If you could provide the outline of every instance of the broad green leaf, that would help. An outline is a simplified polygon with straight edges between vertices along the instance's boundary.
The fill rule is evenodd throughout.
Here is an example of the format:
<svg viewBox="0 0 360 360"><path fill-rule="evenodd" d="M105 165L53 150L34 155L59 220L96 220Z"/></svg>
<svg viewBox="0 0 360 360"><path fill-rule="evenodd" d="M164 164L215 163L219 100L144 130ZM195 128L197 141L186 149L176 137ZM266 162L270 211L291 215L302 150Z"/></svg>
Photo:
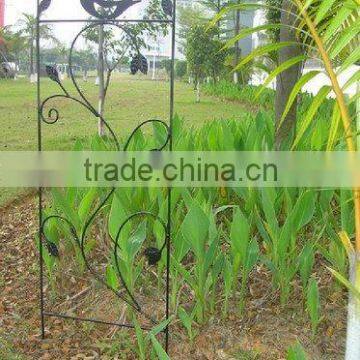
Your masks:
<svg viewBox="0 0 360 360"><path fill-rule="evenodd" d="M300 197L297 201L290 215L294 217L294 224L298 232L302 227L303 227L309 223L313 217L315 209L316 192L310 190L306 190Z"/></svg>
<svg viewBox="0 0 360 360"><path fill-rule="evenodd" d="M179 307L178 311L178 315L179 317L186 329L191 329L193 320L191 316L181 307Z"/></svg>
<svg viewBox="0 0 360 360"><path fill-rule="evenodd" d="M257 92L255 96L256 96L257 99L261 93L266 89L267 85L281 73L294 65L307 59L307 55L301 55L290 59L286 61L279 66L269 74L269 75Z"/></svg>
<svg viewBox="0 0 360 360"><path fill-rule="evenodd" d="M119 287L119 283L116 272L112 266L113 265L108 265L106 269L106 282L112 289L117 290Z"/></svg>
<svg viewBox="0 0 360 360"><path fill-rule="evenodd" d="M210 244L209 246L204 253L204 266L203 268L206 273L214 263L217 252L215 251L218 249L219 243L217 238L215 238Z"/></svg>
<svg viewBox="0 0 360 360"><path fill-rule="evenodd" d="M300 129L298 130L297 135L292 146L292 149L294 149L311 124L312 121L318 110L332 89L331 86L323 86L314 98L308 110L307 110L305 118L302 120Z"/></svg>
<svg viewBox="0 0 360 360"><path fill-rule="evenodd" d="M227 41L223 48L223 49L227 49L232 48L239 41L254 33L265 30L271 30L276 28L276 29L280 27L280 24L266 24L254 27L246 28L240 31L239 34Z"/></svg>
<svg viewBox="0 0 360 360"><path fill-rule="evenodd" d="M219 13L215 15L211 21L209 23L208 28L210 28L214 26L228 13L239 10L251 10L262 9L267 7L269 7L264 4L248 3L244 3L240 4L236 4L227 6L222 9Z"/></svg>
<svg viewBox="0 0 360 360"><path fill-rule="evenodd" d="M189 251L191 246L186 240L185 242L181 232L177 232L175 236L173 245L174 247L173 255L178 261L182 261L185 256Z"/></svg>
<svg viewBox="0 0 360 360"><path fill-rule="evenodd" d="M195 289L196 287L197 286L195 281L191 275L189 271L187 271L183 265L174 258L171 263L172 265L191 287Z"/></svg>
<svg viewBox="0 0 360 360"><path fill-rule="evenodd" d="M129 257L129 260L134 261L135 257L139 251L146 238L146 222L147 221L143 220L142 221L135 231L130 237L126 239L126 243L127 253Z"/></svg>
<svg viewBox="0 0 360 360"><path fill-rule="evenodd" d="M327 268L338 281L343 285L356 297L360 300L360 290L355 287L351 282L346 279L346 278L336 271L328 267Z"/></svg>
<svg viewBox="0 0 360 360"><path fill-rule="evenodd" d="M229 210L227 209L232 209L238 207L235 205L224 205L214 209L214 214L215 216L219 214L224 211Z"/></svg>
<svg viewBox="0 0 360 360"><path fill-rule="evenodd" d="M312 191L305 191L299 198L296 203L294 207L286 219L284 224L281 229L278 246L279 255L284 256L286 253L291 242L292 237L295 237L298 231L307 224L309 223L313 216L315 209L315 193Z"/></svg>
<svg viewBox="0 0 360 360"><path fill-rule="evenodd" d="M55 257L50 255L48 251L47 247L42 244L42 250L43 248L42 254L43 260L45 264L50 276L52 275L52 271L54 266L56 262L56 258ZM39 236L37 235L35 235L35 239L36 245L39 251L40 251L40 243Z"/></svg>
<svg viewBox="0 0 360 360"><path fill-rule="evenodd" d="M357 47L354 51L353 50L345 60L344 58L344 60L337 72L338 77L343 71L347 69L352 65L353 65L360 60L360 47Z"/></svg>
<svg viewBox="0 0 360 360"><path fill-rule="evenodd" d="M210 223L208 216L204 212L196 200L193 200L190 208L188 213L185 218L181 226L181 231L183 235L185 240L191 245L193 250L195 254L198 258L204 258L205 243Z"/></svg>
<svg viewBox="0 0 360 360"><path fill-rule="evenodd" d="M307 243L301 253L299 259L299 269L300 275L302 282L303 288L305 289L307 285L312 272L315 260L314 248L313 244L309 243Z"/></svg>
<svg viewBox="0 0 360 360"><path fill-rule="evenodd" d="M299 13L302 14L303 14L305 10L306 12L311 5L312 5L315 0L306 0L306 1L302 7L303 8L299 9Z"/></svg>
<svg viewBox="0 0 360 360"><path fill-rule="evenodd" d="M341 29L346 19L351 15L352 11L352 10L345 7L341 7L334 17L332 18L328 24L327 24L325 33L322 37L323 42L326 43L335 35L335 33Z"/></svg>
<svg viewBox="0 0 360 360"><path fill-rule="evenodd" d="M259 254L260 252L258 244L256 240L254 239L252 239L248 247L246 256L245 265L244 263L245 273L248 274L249 274L252 269L253 269L259 258Z"/></svg>
<svg viewBox="0 0 360 360"><path fill-rule="evenodd" d="M166 319L162 321L162 322L151 329L149 335L148 333L148 337L150 335L155 336L161 332L163 332L168 325L173 321L174 317L173 315Z"/></svg>
<svg viewBox="0 0 360 360"><path fill-rule="evenodd" d="M259 47L252 51L251 53L241 60L239 64L235 67L233 71L236 71L240 69L249 62L256 57L265 55L273 51L277 51L285 47L292 46L299 46L300 44L296 42L292 41L287 41L289 42L282 42L265 45L261 47Z"/></svg>
<svg viewBox="0 0 360 360"><path fill-rule="evenodd" d="M71 187L67 189L66 190L66 200L67 202L72 204L75 203L76 199L77 199L78 191L79 189L75 187Z"/></svg>
<svg viewBox="0 0 360 360"><path fill-rule="evenodd" d="M355 253L355 249L346 231L342 231L339 233L339 237L342 245L346 251L348 255L349 256L350 256Z"/></svg>
<svg viewBox="0 0 360 360"><path fill-rule="evenodd" d="M344 91L350 87L351 85L356 84L360 81L360 72L358 69L347 81L343 86L342 89Z"/></svg>
<svg viewBox="0 0 360 360"><path fill-rule="evenodd" d="M241 263L244 263L247 250L250 240L250 229L249 224L246 218L240 209L236 209L233 217L233 221L231 225L230 235L232 252L233 252L234 256L239 256Z"/></svg>
<svg viewBox="0 0 360 360"><path fill-rule="evenodd" d="M354 221L354 211L353 194L351 190L345 189L340 189L340 209L341 209L340 213L342 234L351 234L355 232L353 219Z"/></svg>
<svg viewBox="0 0 360 360"><path fill-rule="evenodd" d="M135 329L136 338L138 346L140 360L145 360L146 358L146 347L144 335L143 331L137 319L136 320L136 316L133 316L133 320Z"/></svg>
<svg viewBox="0 0 360 360"><path fill-rule="evenodd" d="M286 117L292 106L302 88L311 80L321 72L319 71L314 70L316 71L311 71L303 75L297 82L293 88L291 92L283 114L280 122L279 126L279 128Z"/></svg>
<svg viewBox="0 0 360 360"><path fill-rule="evenodd" d="M150 338L154 348L159 360L171 360L161 345L153 334L150 334Z"/></svg>
<svg viewBox="0 0 360 360"><path fill-rule="evenodd" d="M78 213L81 223L83 224L89 215L91 208L92 205L95 199L98 192L99 191L95 188L91 188L85 195L79 204Z"/></svg>
<svg viewBox="0 0 360 360"><path fill-rule="evenodd" d="M46 238L49 241L56 245L59 245L59 234L58 229L60 220L55 218L53 218L46 222L46 224L44 230ZM44 211L44 218L46 218L51 215L46 211Z"/></svg>
<svg viewBox="0 0 360 360"><path fill-rule="evenodd" d="M61 211L63 216L69 220L75 227L78 230L80 230L81 224L79 217L75 210L74 210L73 206L74 205L67 202L65 197L59 189L53 188L51 191L55 206L56 207Z"/></svg>
<svg viewBox="0 0 360 360"><path fill-rule="evenodd" d="M276 190L272 188L265 188L261 191L262 207L265 215L265 219L267 223L270 228L270 236L273 237L277 237L279 230L279 228L276 214L275 209L276 194Z"/></svg>
<svg viewBox="0 0 360 360"><path fill-rule="evenodd" d="M118 195L116 193L114 194L112 203L108 223L109 233L112 239L115 241L117 235L121 225L126 220L127 216L127 214L120 200ZM125 235L128 229L129 228L123 230Z"/></svg>
<svg viewBox="0 0 360 360"><path fill-rule="evenodd" d="M159 148L163 147L166 142L167 136L168 138L168 134L167 130L164 125L158 122L154 122L152 123L153 125L154 135L156 142L156 147Z"/></svg>
<svg viewBox="0 0 360 360"><path fill-rule="evenodd" d="M325 16L326 16L333 5L337 0L322 0L316 12L316 15L314 23L316 25L323 20Z"/></svg>
<svg viewBox="0 0 360 360"><path fill-rule="evenodd" d="M341 116L338 104L339 103L335 102L332 113L332 118L329 131L327 147L327 151L331 151L333 149L338 131L340 122Z"/></svg>
<svg viewBox="0 0 360 360"><path fill-rule="evenodd" d="M352 40L359 34L360 30L360 21L354 23L349 27L342 32L339 38L335 41L334 45L330 51L329 55L333 60L345 47L349 46L350 41Z"/></svg>

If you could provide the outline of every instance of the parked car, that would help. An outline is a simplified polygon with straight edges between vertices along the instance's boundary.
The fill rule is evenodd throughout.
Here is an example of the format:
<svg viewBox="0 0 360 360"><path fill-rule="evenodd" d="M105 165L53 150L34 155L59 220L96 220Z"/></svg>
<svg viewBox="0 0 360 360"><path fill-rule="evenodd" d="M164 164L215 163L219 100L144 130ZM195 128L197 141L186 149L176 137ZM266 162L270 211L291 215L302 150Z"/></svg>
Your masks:
<svg viewBox="0 0 360 360"><path fill-rule="evenodd" d="M11 78L11 79L15 78L15 77L17 73L17 66L15 63L9 62L3 62L1 63L0 64L0 78Z"/></svg>

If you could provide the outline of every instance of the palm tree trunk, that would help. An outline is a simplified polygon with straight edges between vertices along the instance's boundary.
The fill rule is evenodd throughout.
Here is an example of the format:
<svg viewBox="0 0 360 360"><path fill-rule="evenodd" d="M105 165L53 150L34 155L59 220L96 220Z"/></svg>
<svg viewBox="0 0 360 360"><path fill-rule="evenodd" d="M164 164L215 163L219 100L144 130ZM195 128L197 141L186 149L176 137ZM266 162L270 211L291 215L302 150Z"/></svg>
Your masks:
<svg viewBox="0 0 360 360"><path fill-rule="evenodd" d="M353 360L360 359L360 299L349 290L348 317L347 332L346 355L345 360ZM354 251L349 254L350 270L350 283L360 292L360 253ZM356 110L357 116L356 123L357 137L356 135L357 143L357 149L360 149L360 99L358 99L356 103ZM360 81L357 84L357 94L360 90Z"/></svg>
<svg viewBox="0 0 360 360"><path fill-rule="evenodd" d="M350 290L349 293L348 316L347 330L346 353L345 360L356 360L360 359L360 299L353 293ZM360 260L359 256L356 252L352 252L349 257L350 257L350 281L353 286L360 292Z"/></svg>
<svg viewBox="0 0 360 360"><path fill-rule="evenodd" d="M280 122L291 92L294 86L301 76L302 63L299 63L282 72L277 78L275 104L275 122L276 126L275 145L277 150L288 147L293 139L296 127L297 101L295 101L280 127ZM294 13L296 8L293 4L291 0L283 0L281 19L281 24L293 26L296 20L294 15L289 14L290 11ZM279 50L279 65L292 58L301 54L301 46L289 46ZM280 30L280 42L289 41L296 41L296 37L295 30L282 26Z"/></svg>
<svg viewBox="0 0 360 360"><path fill-rule="evenodd" d="M221 22L219 19L217 23L218 31L218 38L220 41L221 35ZM217 14L219 14L221 10L221 0L218 0L217 5Z"/></svg>
<svg viewBox="0 0 360 360"><path fill-rule="evenodd" d="M241 51L239 42L238 40L235 44L234 64L235 67L239 62L241 53ZM235 36L237 36L239 34L240 30L240 10L237 10L236 12L235 25ZM235 84L237 84L239 80L239 76L237 71L235 71L233 75L233 80Z"/></svg>
<svg viewBox="0 0 360 360"><path fill-rule="evenodd" d="M33 39L31 38L29 42L30 58L30 65L29 72L30 78L34 73L34 50Z"/></svg>
<svg viewBox="0 0 360 360"><path fill-rule="evenodd" d="M104 123L101 117L103 117L104 111L105 90L104 69L104 26L99 24L99 33L98 56L98 68L99 90L99 95L98 112L100 116L98 123L98 136L105 136L105 130Z"/></svg>
<svg viewBox="0 0 360 360"><path fill-rule="evenodd" d="M359 152L360 148L360 98L358 98L356 102L356 112L357 116L356 121L356 125L357 137L356 135L357 143L357 149ZM359 94L360 94L360 81L358 81L357 84L357 88L356 93Z"/></svg>

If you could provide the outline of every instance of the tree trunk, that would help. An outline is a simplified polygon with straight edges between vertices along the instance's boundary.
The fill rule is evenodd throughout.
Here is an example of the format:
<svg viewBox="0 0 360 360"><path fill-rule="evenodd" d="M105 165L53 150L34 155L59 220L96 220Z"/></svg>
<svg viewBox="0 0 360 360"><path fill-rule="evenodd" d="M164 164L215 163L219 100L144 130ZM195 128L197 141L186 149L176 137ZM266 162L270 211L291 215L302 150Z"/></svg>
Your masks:
<svg viewBox="0 0 360 360"><path fill-rule="evenodd" d="M356 115L357 113L356 121L356 125L357 137L356 135L357 143L357 150L360 151L360 98L358 98L356 102ZM360 94L360 81L358 81L357 84L357 88L356 93L359 94Z"/></svg>
<svg viewBox="0 0 360 360"><path fill-rule="evenodd" d="M152 71L152 80L156 80L156 55L153 55Z"/></svg>
<svg viewBox="0 0 360 360"><path fill-rule="evenodd" d="M30 61L29 76L32 77L30 76L34 74L34 47L33 40L31 37L29 45L30 51Z"/></svg>
<svg viewBox="0 0 360 360"><path fill-rule="evenodd" d="M356 360L360 359L360 300L350 289L349 294L348 315L347 334L346 353L345 360ZM350 254L350 281L353 286L360 292L360 260L359 255L354 252Z"/></svg>
<svg viewBox="0 0 360 360"><path fill-rule="evenodd" d="M280 122L291 92L294 86L301 76L302 63L298 63L281 73L277 78L275 105L275 123L276 127L275 144L277 150L288 148L294 136L296 127L297 103L297 99L294 103L280 127ZM291 0L283 0L281 19L281 24L293 26L296 20L295 16L288 13L291 12L296 13L295 8ZM279 65L292 58L301 54L302 50L300 46L289 46L279 50ZM296 41L296 37L295 30L285 27L280 27L280 42L289 41Z"/></svg>
<svg viewBox="0 0 360 360"><path fill-rule="evenodd" d="M238 40L235 44L235 47L234 52L235 50L234 57L234 68L239 62L241 53L240 44ZM237 36L239 34L240 30L240 10L237 10L236 12L235 27L235 36ZM239 76L238 72L234 72L233 75L233 80L235 84L237 84L239 80Z"/></svg>
<svg viewBox="0 0 360 360"><path fill-rule="evenodd" d="M360 299L354 294L349 291L348 316L347 332L346 355L345 360L353 360L360 359ZM350 268L350 283L360 292L360 253L357 253L358 248L349 256ZM360 99L357 99L356 106L357 117L356 121L357 139L357 149L360 150ZM357 84L357 94L360 90L360 81Z"/></svg>
<svg viewBox="0 0 360 360"><path fill-rule="evenodd" d="M196 88L196 102L199 103L200 103L200 81L197 81Z"/></svg>
<svg viewBox="0 0 360 360"><path fill-rule="evenodd" d="M221 22L219 19L217 23L218 31L218 38L220 41L221 35ZM219 14L221 10L221 0L218 0L217 5L217 14Z"/></svg>
<svg viewBox="0 0 360 360"><path fill-rule="evenodd" d="M104 111L105 90L104 69L104 26L99 24L99 33L98 56L98 68L99 90L99 95L98 112L101 117L103 117ZM99 117L98 124L98 136L105 136L105 128L103 120Z"/></svg>

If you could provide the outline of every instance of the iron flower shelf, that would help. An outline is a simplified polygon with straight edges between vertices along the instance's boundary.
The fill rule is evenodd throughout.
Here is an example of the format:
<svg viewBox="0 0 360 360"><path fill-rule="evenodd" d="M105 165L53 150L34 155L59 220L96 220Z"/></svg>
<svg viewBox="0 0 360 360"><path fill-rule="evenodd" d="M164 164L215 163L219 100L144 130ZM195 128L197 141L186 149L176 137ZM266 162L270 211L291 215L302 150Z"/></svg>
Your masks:
<svg viewBox="0 0 360 360"><path fill-rule="evenodd" d="M171 209L171 189L168 189L167 200L167 218L163 219L145 209L134 213L128 216L119 227L116 237L113 241L113 256L115 260L116 270L122 286L122 291L119 291L108 284L91 264L86 254L85 247L90 228L94 221L99 215L100 211L112 198L115 192L115 188L111 188L88 217L81 231L77 230L71 220L61 215L55 214L45 217L43 209L43 189L39 188L39 228L40 248L39 260L40 264L40 293L41 327L42 337L45 337L45 317L54 317L112 325L128 328L132 328L132 325L104 321L97 319L85 319L62 314L45 312L43 251L45 247L49 254L54 257L62 257L61 251L46 235L46 229L50 221L52 220L67 226L73 238L74 242L79 249L86 268L93 277L120 300L125 302L135 311L142 314L142 307L135 293L131 292L125 282L119 263L119 240L125 226L134 219L141 218L149 218L160 223L164 231L163 245L159 248L150 246L142 251L147 260L150 267L157 264L166 253L166 270L165 317L168 321L170 314L169 302L170 276ZM71 101L87 110L90 116L101 119L115 145L117 151L127 151L136 132L148 123L158 123L165 128L167 135L163 145L157 149L150 149L160 151L167 147L172 151L172 128L174 93L174 73L172 69L171 76L169 115L169 124L162 120L156 119L150 119L143 122L134 129L122 149L115 133L110 126L105 117L101 115L82 91L74 75L73 66L73 57L74 47L78 39L86 30L101 25L109 25L114 26L126 33L128 29L121 23L125 20L117 19L127 10L133 6L142 2L142 0L79 0L84 10L96 20L77 20L87 24L75 37L70 48L69 57L69 67L70 79L75 89L76 95L71 94L61 81L55 66L46 66L46 73L51 80L58 84L60 92L52 95L42 100L40 93L41 88L40 77L40 46L39 23L54 21L40 18L51 6L52 0L38 0L37 33L37 62L38 84L38 135L39 151L42 151L42 124L55 125L59 118L59 110L55 107L50 107L46 114L45 108L49 101L60 99L65 99ZM137 22L152 23L158 21L170 24L172 33L171 40L171 53L172 65L174 64L175 48L175 14L176 2L169 0L159 0L162 10L158 17L126 20L126 22ZM140 71L145 74L148 70L147 60L141 53L137 45L136 38L129 34L128 38L137 51L133 57L130 66L131 73L135 74ZM169 326L164 329L165 337L165 348L168 352L169 340ZM153 318L148 317L152 324L157 324ZM58 20L58 22L73 22L70 20Z"/></svg>

